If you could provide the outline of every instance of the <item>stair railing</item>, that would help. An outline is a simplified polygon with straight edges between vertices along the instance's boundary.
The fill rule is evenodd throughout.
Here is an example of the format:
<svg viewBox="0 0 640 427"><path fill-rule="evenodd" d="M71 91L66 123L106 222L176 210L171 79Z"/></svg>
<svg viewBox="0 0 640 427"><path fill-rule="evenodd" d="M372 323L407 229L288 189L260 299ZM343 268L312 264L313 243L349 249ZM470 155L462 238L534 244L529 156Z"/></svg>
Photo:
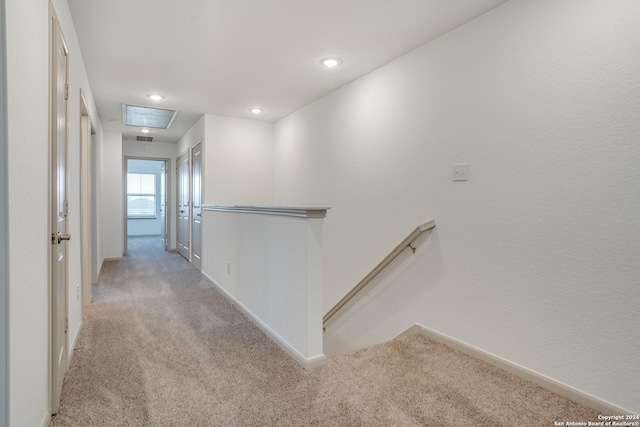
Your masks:
<svg viewBox="0 0 640 427"><path fill-rule="evenodd" d="M435 220L429 220L415 229L392 251L369 273L330 310L323 316L323 327L334 316L352 299L363 289L381 272L396 258L407 248L411 248L414 254L416 249L412 244L417 238L425 232L435 227Z"/></svg>

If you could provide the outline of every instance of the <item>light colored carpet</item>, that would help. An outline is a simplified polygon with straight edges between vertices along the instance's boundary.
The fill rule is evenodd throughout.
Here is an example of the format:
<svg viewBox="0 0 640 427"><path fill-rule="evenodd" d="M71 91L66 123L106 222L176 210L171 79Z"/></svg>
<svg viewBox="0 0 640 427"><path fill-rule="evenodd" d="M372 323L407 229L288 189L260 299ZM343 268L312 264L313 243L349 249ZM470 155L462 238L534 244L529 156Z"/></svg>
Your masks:
<svg viewBox="0 0 640 427"><path fill-rule="evenodd" d="M105 263L99 284L94 287L94 301L84 311L84 326L63 387L60 410L49 426L447 426L553 426L555 421L597 421L597 413L498 369L420 336L410 336L349 354L330 357L327 366L309 371L300 368L179 255L162 251L158 239L130 239L129 253L123 260Z"/></svg>

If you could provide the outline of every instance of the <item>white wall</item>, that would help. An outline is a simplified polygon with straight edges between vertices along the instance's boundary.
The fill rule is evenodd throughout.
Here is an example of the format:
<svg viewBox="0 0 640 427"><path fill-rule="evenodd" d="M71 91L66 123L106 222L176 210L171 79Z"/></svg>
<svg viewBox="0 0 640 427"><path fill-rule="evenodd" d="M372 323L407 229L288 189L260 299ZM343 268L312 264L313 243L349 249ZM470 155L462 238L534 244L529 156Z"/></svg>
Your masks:
<svg viewBox="0 0 640 427"><path fill-rule="evenodd" d="M81 280L80 195L80 186L81 132L80 128L81 110L81 91L85 99L90 116L96 128L96 136L97 144L101 144L102 136L102 127L95 105L88 78L81 55L79 44L66 0L52 0L69 52L69 81L68 124L68 172L69 232L73 238L69 241L68 289L69 341L67 346L70 360L81 328L82 318L82 302L78 292Z"/></svg>
<svg viewBox="0 0 640 427"><path fill-rule="evenodd" d="M353 320L348 327L332 327L339 340L364 342L389 338L416 322L632 411L639 412L640 296L640 168L640 49L640 3L632 0L571 0L563 1L512 1L373 72L275 123L275 203L332 206L325 223L325 312L418 224L434 217L438 228L424 240L415 259L404 256L367 296L374 301L368 306L358 305L344 316ZM470 181L452 183L451 164L470 163Z"/></svg>
<svg viewBox="0 0 640 427"><path fill-rule="evenodd" d="M48 15L48 3L37 0L5 0L7 96L7 133L8 193L8 233L7 244L10 255L8 262L9 330L9 396L9 425L40 426L48 415L48 285L48 185Z"/></svg>
<svg viewBox="0 0 640 427"><path fill-rule="evenodd" d="M166 212L168 216L168 223L169 227L168 234L168 249L175 250L176 246L176 222L173 216L175 211L176 199L176 187L175 189L176 177L175 164L177 149L177 145L173 143L148 143L129 140L123 140L123 156L145 158L155 158L170 159L168 167L168 180L169 194L167 200L169 205Z"/></svg>
<svg viewBox="0 0 640 427"><path fill-rule="evenodd" d="M117 132L104 132L102 168L102 209L103 253L104 259L116 259L123 257L124 243L123 183L123 153L122 134Z"/></svg>
<svg viewBox="0 0 640 427"><path fill-rule="evenodd" d="M313 367L323 363L325 359L322 349L322 262L323 218L303 218L261 214L220 212L203 210L203 247L202 272L211 279L238 304L273 338L296 360L305 367Z"/></svg>
<svg viewBox="0 0 640 427"><path fill-rule="evenodd" d="M199 140L203 139L203 146L204 148L205 125L205 115L203 115L185 134L177 143L175 158L187 151L191 147Z"/></svg>
<svg viewBox="0 0 640 427"><path fill-rule="evenodd" d="M7 85L8 205L12 207L8 212L9 233L6 240L10 255L8 266L10 364L9 373L9 425L39 426L48 421L49 357L48 351L49 325L48 255L49 209L49 119L48 115L49 95L49 10L47 2L31 0L6 0ZM68 106L69 178L70 234L79 236L79 170L80 88L84 91L90 112L97 124L99 140L101 128L82 61L70 15L65 0L53 0L53 5L69 50L69 70L70 98ZM76 298L75 286L80 280L79 239L71 239L69 249L69 350L80 328L81 310L80 300Z"/></svg>
<svg viewBox="0 0 640 427"><path fill-rule="evenodd" d="M271 204L273 200L273 123L255 120L239 119L205 114L205 129L206 137L203 141L203 203L223 205L252 205ZM191 144L197 141L191 138Z"/></svg>

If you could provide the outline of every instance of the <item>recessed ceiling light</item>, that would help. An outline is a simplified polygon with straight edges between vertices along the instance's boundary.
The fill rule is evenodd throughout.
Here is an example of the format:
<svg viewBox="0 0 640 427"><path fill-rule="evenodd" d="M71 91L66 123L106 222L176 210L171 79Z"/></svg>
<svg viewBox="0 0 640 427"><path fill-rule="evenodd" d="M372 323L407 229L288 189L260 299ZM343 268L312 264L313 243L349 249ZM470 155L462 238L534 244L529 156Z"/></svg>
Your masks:
<svg viewBox="0 0 640 427"><path fill-rule="evenodd" d="M341 64L342 60L339 58L331 57L333 58L325 58L320 61L320 63L324 66L328 68L333 68Z"/></svg>
<svg viewBox="0 0 640 427"><path fill-rule="evenodd" d="M252 107L254 108L250 108L249 111L254 114L259 114L263 112L264 110L260 108L256 107Z"/></svg>
<svg viewBox="0 0 640 427"><path fill-rule="evenodd" d="M155 94L147 94L146 96L151 99L155 101L159 101L165 98L163 95Z"/></svg>
<svg viewBox="0 0 640 427"><path fill-rule="evenodd" d="M144 128L139 130L143 133L149 133L152 131L149 129Z"/></svg>

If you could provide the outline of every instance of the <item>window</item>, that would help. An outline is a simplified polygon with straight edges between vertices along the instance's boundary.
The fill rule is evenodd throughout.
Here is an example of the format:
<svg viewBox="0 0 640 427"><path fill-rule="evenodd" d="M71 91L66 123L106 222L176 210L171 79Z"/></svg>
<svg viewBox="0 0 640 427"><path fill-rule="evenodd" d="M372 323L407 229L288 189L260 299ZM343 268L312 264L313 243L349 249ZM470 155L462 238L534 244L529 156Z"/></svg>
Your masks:
<svg viewBox="0 0 640 427"><path fill-rule="evenodd" d="M156 174L147 174L127 173L127 212L128 218L156 218Z"/></svg>

